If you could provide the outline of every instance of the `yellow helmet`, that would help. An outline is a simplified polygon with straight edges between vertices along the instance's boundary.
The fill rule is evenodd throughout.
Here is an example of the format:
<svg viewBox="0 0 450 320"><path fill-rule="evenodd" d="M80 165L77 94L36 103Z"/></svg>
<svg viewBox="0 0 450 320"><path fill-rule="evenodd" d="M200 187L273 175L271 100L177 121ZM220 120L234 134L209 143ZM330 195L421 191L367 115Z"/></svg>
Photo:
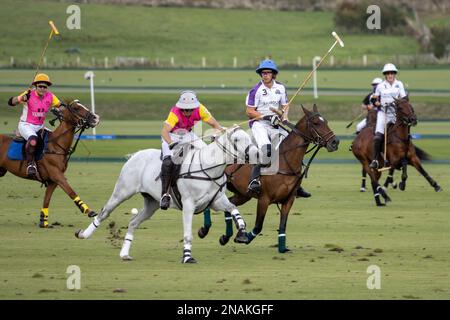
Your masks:
<svg viewBox="0 0 450 320"><path fill-rule="evenodd" d="M33 85L37 84L35 83L43 82L47 83L50 87L52 84L48 75L43 73L41 73L36 75L32 84Z"/></svg>

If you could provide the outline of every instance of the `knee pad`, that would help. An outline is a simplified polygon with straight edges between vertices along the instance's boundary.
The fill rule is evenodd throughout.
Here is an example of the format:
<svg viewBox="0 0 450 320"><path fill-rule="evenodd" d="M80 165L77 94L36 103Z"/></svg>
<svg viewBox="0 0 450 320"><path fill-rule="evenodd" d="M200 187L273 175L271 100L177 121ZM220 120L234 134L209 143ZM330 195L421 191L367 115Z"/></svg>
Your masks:
<svg viewBox="0 0 450 320"><path fill-rule="evenodd" d="M38 140L37 136L32 136L28 139L27 143L29 143L27 144L33 147L35 147L37 144Z"/></svg>

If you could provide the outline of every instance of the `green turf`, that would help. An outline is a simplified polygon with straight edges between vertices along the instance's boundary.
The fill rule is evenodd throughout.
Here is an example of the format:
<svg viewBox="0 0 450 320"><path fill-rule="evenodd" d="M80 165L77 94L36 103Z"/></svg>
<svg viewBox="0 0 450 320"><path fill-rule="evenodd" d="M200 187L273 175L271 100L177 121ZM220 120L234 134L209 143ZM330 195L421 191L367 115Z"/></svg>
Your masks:
<svg viewBox="0 0 450 320"><path fill-rule="evenodd" d="M101 59L107 56L112 60L117 56L150 58L153 65L158 56L161 64L169 65L170 56L174 57L176 65L192 66L200 66L202 56L206 57L208 66L231 66L233 57L238 57L238 65L255 65L257 61L266 56L271 56L279 62L295 64L298 56L302 56L305 64L309 64L314 56L324 54L333 43L333 39L330 35L334 28L332 12L267 11L251 10L201 9L179 8L153 8L149 7L89 4L79 4L81 11L81 30L70 30L66 28L66 19L70 16L65 13L69 3L62 3L54 1L35 1L37 2L3 0L0 16L1 21L8 21L2 28L0 59L9 64L10 55L16 57L17 64L37 61L49 33L47 21L53 19L61 34L60 40L52 40L47 55L49 64L59 64L60 59L70 60L75 64L76 55L80 56L82 63L90 64L92 58ZM411 37L375 35L343 35L346 48L338 48L333 52L339 60L346 62L349 56L360 60L363 54L369 54L369 60L376 55L382 60L397 54L415 54L419 48L417 42ZM64 51L76 47L81 52L71 56ZM22 15L28 18L22 20L10 19L17 14L19 8Z"/></svg>
<svg viewBox="0 0 450 320"><path fill-rule="evenodd" d="M236 88L250 90L259 80L259 76L252 70L166 70L95 70L95 86L101 88L142 88L147 87L152 88ZM335 70L319 69L317 74L319 93L321 89L371 90L370 83L374 77L381 77L379 69L351 70ZM400 72L398 77L404 84L406 88L412 95L419 94L423 91L439 90L449 92L450 74L447 68L441 69L410 69L402 70L400 65ZM57 86L79 86L89 90L89 82L84 79L85 70L44 70L49 74L55 85L53 90L60 91L65 89ZM20 85L26 88L31 81L34 74L33 70L21 70L5 69L0 71L0 85ZM312 68L309 66L300 70L282 70L276 79L284 83L293 93L297 89L310 72ZM307 84L304 88L312 88L312 79Z"/></svg>
<svg viewBox="0 0 450 320"><path fill-rule="evenodd" d="M123 236L130 217L130 208L142 206L142 197L136 196L118 208L90 240L78 240L72 235L77 228L85 228L89 222L59 188L55 193L50 211L50 224L60 223L51 229L41 230L37 226L43 191L38 184L19 179L8 174L0 180L2 184L0 220L0 248L2 260L0 267L0 299L268 299L449 299L450 285L448 269L450 249L448 215L450 204L447 192L437 193L414 170L410 170L407 190L403 192L396 190L389 191L393 201L387 208L374 207L372 192L359 193L359 165L321 165L314 166L304 186L313 193L313 198L297 200L289 217L287 231L287 244L293 251L288 254L278 254L275 248L279 218L273 206L269 209L262 234L249 246L231 243L222 248L217 241L224 230L223 215L213 214L213 227L206 239L200 240L195 233L203 220L199 215L194 218L193 256L200 262L196 265L180 265L182 250L182 230L180 213L175 211L159 212L136 232L131 254L136 259L131 262L121 262L118 256L121 240L112 239L108 225L113 220ZM70 164L67 177L84 201L97 210L103 206L113 189L121 164L103 164ZM71 291L66 288L66 269L70 264L81 267L81 291ZM371 264L381 267L381 290L367 290L366 283L368 276L366 270ZM427 170L447 191L450 172L449 166L429 165ZM250 228L254 225L255 201L239 209ZM329 251L337 247L343 248L343 252ZM123 293L113 293L121 288Z"/></svg>

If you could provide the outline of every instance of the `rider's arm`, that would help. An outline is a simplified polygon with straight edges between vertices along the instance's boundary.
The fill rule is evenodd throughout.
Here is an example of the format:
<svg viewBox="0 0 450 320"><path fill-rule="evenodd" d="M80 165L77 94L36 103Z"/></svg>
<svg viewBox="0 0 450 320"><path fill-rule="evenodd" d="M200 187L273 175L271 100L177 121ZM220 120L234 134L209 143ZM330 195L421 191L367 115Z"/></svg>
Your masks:
<svg viewBox="0 0 450 320"><path fill-rule="evenodd" d="M61 103L59 99L53 94L52 103L51 107L54 108L59 108L61 105Z"/></svg>
<svg viewBox="0 0 450 320"><path fill-rule="evenodd" d="M12 97L8 100L8 104L11 106L15 106L19 104L20 103L25 102L28 100L29 90L27 90L16 97Z"/></svg>
<svg viewBox="0 0 450 320"><path fill-rule="evenodd" d="M161 134L162 138L170 145L172 142L172 138L171 140L170 134L169 134L173 127L166 122L165 122L163 126L163 128Z"/></svg>
<svg viewBox="0 0 450 320"><path fill-rule="evenodd" d="M246 112L247 116L251 119L259 120L262 119L262 114L259 112L255 110L257 109L253 106L248 106L247 104Z"/></svg>

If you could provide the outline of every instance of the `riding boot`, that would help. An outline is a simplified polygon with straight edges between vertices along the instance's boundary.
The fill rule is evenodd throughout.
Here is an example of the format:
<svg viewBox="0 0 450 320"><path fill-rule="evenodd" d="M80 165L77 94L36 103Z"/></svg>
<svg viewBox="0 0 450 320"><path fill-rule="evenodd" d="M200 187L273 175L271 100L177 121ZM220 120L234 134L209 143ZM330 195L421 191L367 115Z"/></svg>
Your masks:
<svg viewBox="0 0 450 320"><path fill-rule="evenodd" d="M254 193L258 195L261 191L261 184L260 180L261 166L257 165L254 165L252 170L251 175L250 181L248 187L248 191L252 193Z"/></svg>
<svg viewBox="0 0 450 320"><path fill-rule="evenodd" d="M298 198L300 197L307 198L311 197L311 193L310 193L307 191L301 186L300 185L297 189L296 193L296 197Z"/></svg>
<svg viewBox="0 0 450 320"><path fill-rule="evenodd" d="M374 150L373 159L369 166L369 167L373 169L377 169L379 168L379 164L378 160L380 156L381 152L381 149L383 141L383 135L378 133L375 135L374 142Z"/></svg>
<svg viewBox="0 0 450 320"><path fill-rule="evenodd" d="M26 170L28 178L33 178L35 177L37 173L37 169L35 161L35 157L34 155L36 148L37 140L35 137L31 137L28 141L25 147L27 164L27 168ZM34 143L36 145L31 145Z"/></svg>
<svg viewBox="0 0 450 320"><path fill-rule="evenodd" d="M171 197L169 193L170 191L170 187L172 175L172 173L174 166L171 157L168 157L163 160L161 168L162 193L160 203L160 207L163 211L168 209L170 205Z"/></svg>

